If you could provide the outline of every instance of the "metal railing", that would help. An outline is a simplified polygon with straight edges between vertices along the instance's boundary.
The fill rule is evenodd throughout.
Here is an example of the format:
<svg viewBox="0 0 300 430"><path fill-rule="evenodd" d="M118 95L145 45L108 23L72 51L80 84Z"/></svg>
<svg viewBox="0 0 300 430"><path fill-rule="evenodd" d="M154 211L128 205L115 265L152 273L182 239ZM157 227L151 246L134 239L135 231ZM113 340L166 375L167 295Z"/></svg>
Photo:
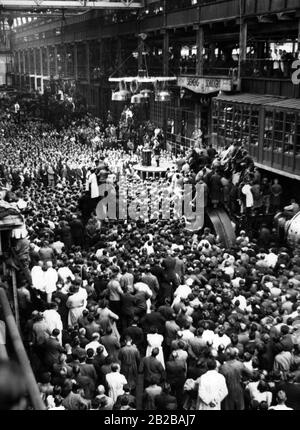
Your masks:
<svg viewBox="0 0 300 430"><path fill-rule="evenodd" d="M206 76L208 75L213 76L224 76L233 77L234 71L238 69L238 65L233 63L230 65L225 64L220 66L204 62L203 69L203 75ZM183 61L180 66L176 71L177 73L175 74L183 75L181 74L191 75L195 75L196 73L196 63L192 64L188 64L190 63L189 61L186 63Z"/></svg>
<svg viewBox="0 0 300 430"><path fill-rule="evenodd" d="M32 405L35 410L45 410L46 408L41 398L40 392L34 375L31 366L28 356L25 349L14 317L4 288L0 288L0 303L8 335L10 336L11 343L21 369L25 379L28 392L30 400Z"/></svg>
<svg viewBox="0 0 300 430"><path fill-rule="evenodd" d="M167 145L167 150L168 150L173 153L174 153L176 157L178 153L185 152L190 149L195 147L196 141L195 139L190 138L176 134L168 132L166 141Z"/></svg>
<svg viewBox="0 0 300 430"><path fill-rule="evenodd" d="M290 79L292 72L292 66L294 59L287 60L257 59L249 59L242 62L241 65L241 76L246 78L247 77L265 78L284 79Z"/></svg>

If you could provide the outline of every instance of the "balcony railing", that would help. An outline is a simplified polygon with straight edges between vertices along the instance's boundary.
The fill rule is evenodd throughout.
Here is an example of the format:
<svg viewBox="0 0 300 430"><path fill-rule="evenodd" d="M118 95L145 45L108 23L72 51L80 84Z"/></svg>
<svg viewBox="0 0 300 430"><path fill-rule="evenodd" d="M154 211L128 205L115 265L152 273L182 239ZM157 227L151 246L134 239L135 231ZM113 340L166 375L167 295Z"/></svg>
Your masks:
<svg viewBox="0 0 300 430"><path fill-rule="evenodd" d="M185 152L195 147L196 141L195 139L189 138L185 136L180 136L182 135L178 134L167 132L167 140L168 150L169 150L177 156L180 153Z"/></svg>
<svg viewBox="0 0 300 430"><path fill-rule="evenodd" d="M290 79L292 72L292 65L295 60L294 59L288 60L282 60L260 59L253 59L242 62L241 69L241 76L244 77L263 78L286 79Z"/></svg>
<svg viewBox="0 0 300 430"><path fill-rule="evenodd" d="M189 7L196 6L200 5L200 6L211 3L215 3L220 0L173 0L167 3L167 11L171 11L173 10L189 8Z"/></svg>

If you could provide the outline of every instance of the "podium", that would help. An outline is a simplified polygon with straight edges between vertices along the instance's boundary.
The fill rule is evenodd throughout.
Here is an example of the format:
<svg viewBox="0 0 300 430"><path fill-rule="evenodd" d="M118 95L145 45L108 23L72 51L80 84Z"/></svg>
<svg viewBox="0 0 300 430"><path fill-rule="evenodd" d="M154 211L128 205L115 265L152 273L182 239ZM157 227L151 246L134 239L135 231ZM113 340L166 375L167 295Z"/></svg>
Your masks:
<svg viewBox="0 0 300 430"><path fill-rule="evenodd" d="M152 150L148 149L146 150L145 148L142 153L142 165L146 167L148 167L152 165Z"/></svg>

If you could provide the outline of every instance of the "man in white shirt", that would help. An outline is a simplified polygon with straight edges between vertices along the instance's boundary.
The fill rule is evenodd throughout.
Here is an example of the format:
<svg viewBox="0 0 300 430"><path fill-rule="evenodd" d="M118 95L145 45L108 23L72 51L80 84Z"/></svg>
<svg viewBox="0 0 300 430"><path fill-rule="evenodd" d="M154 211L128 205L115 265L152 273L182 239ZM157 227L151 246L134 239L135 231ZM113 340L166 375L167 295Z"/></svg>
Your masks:
<svg viewBox="0 0 300 430"><path fill-rule="evenodd" d="M187 298L192 292L192 290L188 284L192 284L192 279L187 279L186 283L185 285L181 285L175 290L174 295L174 300L172 304L172 308L175 304L180 303L181 299L187 299Z"/></svg>
<svg viewBox="0 0 300 430"><path fill-rule="evenodd" d="M14 110L16 114L19 113L20 109L20 106L18 102L16 102L14 106Z"/></svg>
<svg viewBox="0 0 300 430"><path fill-rule="evenodd" d="M265 259L264 259L268 267L273 268L275 268L276 265L278 260L278 255L275 254L273 249L271 249L267 255L265 257Z"/></svg>
<svg viewBox="0 0 300 430"><path fill-rule="evenodd" d="M203 341L205 341L207 343L213 344L215 336L215 335L214 331L210 330L207 328L206 328L203 333L202 336Z"/></svg>
<svg viewBox="0 0 300 430"><path fill-rule="evenodd" d="M225 334L225 331L223 327L221 325L219 329L216 330L219 331L215 334L213 342L213 349L218 350L219 346L222 345L226 348L226 347L230 345L231 341L229 337Z"/></svg>
<svg viewBox="0 0 300 430"><path fill-rule="evenodd" d="M235 269L229 261L226 261L225 263L225 267L222 269L224 273L228 275L231 278L229 279L233 279L235 271Z"/></svg>
<svg viewBox="0 0 300 430"><path fill-rule="evenodd" d="M47 269L45 273L45 289L47 296L47 303L51 303L52 297L52 293L56 291L56 284L58 280L58 275L57 271L53 268L53 264L51 260L46 262L46 267Z"/></svg>
<svg viewBox="0 0 300 430"><path fill-rule="evenodd" d="M57 240L50 245L51 247L52 248L53 248L57 255L61 255L63 251L63 249L65 246L65 245L62 241L58 239L59 240ZM51 229L51 226L50 227Z"/></svg>
<svg viewBox="0 0 300 430"><path fill-rule="evenodd" d="M61 345L62 343L62 334L63 326L62 322L61 317L58 312L58 307L56 303L52 303L49 305L49 309L43 312L44 318L45 323L48 325L49 330L52 334L53 329L57 329L61 332L60 333L57 337Z"/></svg>
<svg viewBox="0 0 300 430"><path fill-rule="evenodd" d="M149 298L146 300L147 308L147 313L151 313L151 299L153 295L153 293L151 289L146 283L142 282L138 282L134 284L134 291L141 292L143 292L147 294Z"/></svg>
<svg viewBox="0 0 300 430"><path fill-rule="evenodd" d="M280 390L277 395L277 404L276 406L272 406L267 410L294 410L291 408L287 407L285 403L286 403L287 399L286 393L282 390Z"/></svg>
<svg viewBox="0 0 300 430"><path fill-rule="evenodd" d="M75 279L75 277L71 270L66 266L63 265L63 263L61 263L61 267L59 267L58 271L58 275L59 279L64 283L62 284L66 284L69 277L73 282Z"/></svg>
<svg viewBox="0 0 300 430"><path fill-rule="evenodd" d="M32 286L35 289L40 291L41 292L45 293L45 277L43 269L44 264L42 260L38 261L37 265L33 266L31 270Z"/></svg>
<svg viewBox="0 0 300 430"><path fill-rule="evenodd" d="M108 355L106 348L99 342L100 340L100 334L96 332L92 334L92 341L85 346L85 347L86 352L88 349L93 349L96 355L97 349L100 346L104 347L103 348L103 356L105 357L109 356Z"/></svg>
<svg viewBox="0 0 300 430"><path fill-rule="evenodd" d="M245 279L244 279L240 277L237 277L233 279L232 278L231 283L234 289L236 289L240 288L241 284L241 280L243 284L244 281L245 283Z"/></svg>
<svg viewBox="0 0 300 430"><path fill-rule="evenodd" d="M253 207L254 203L253 195L252 193L250 184L245 184L242 188L241 190L242 192L246 197L246 206L245 204L246 209L250 209Z"/></svg>
<svg viewBox="0 0 300 430"><path fill-rule="evenodd" d="M112 398L115 403L118 397L118 396L124 394L124 390L123 388L126 383L127 385L127 380L124 375L120 373L120 366L117 364L112 364L111 368L113 372L111 372L106 375L106 379L108 387L108 396Z"/></svg>
<svg viewBox="0 0 300 430"><path fill-rule="evenodd" d="M221 403L227 395L228 391L225 377L216 370L217 365L215 359L209 359L207 365L208 371L199 378L197 379L198 385L198 395L196 407L196 410L221 410Z"/></svg>
<svg viewBox="0 0 300 430"><path fill-rule="evenodd" d="M143 249L146 249L147 253L148 256L153 255L155 253L154 250L153 245L151 240L147 241L143 247Z"/></svg>

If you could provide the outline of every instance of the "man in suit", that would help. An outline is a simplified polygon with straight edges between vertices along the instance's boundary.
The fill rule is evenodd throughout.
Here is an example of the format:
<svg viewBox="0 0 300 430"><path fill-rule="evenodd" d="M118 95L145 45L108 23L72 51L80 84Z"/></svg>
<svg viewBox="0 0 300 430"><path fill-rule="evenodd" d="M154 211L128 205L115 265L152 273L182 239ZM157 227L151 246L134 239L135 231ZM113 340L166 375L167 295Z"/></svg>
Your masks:
<svg viewBox="0 0 300 430"><path fill-rule="evenodd" d="M90 313L87 317L88 323L85 327L86 331L86 338L90 341L92 340L94 332L95 333L99 333L100 329L100 325L96 323L94 316L91 314Z"/></svg>
<svg viewBox="0 0 300 430"><path fill-rule="evenodd" d="M140 370L139 368L140 373L144 373L144 384L146 387L150 385L151 381L156 383L159 384L165 380L165 371L161 363L156 357L157 357L159 353L159 349L157 348L153 348L151 355L152 356L146 357L144 358L141 363Z"/></svg>
<svg viewBox="0 0 300 430"><path fill-rule="evenodd" d="M130 322L133 318L134 314L134 310L136 303L136 299L135 295L131 294L127 285L126 284L123 288L124 294L121 295L121 316L120 314L122 328L125 329L129 326Z"/></svg>
<svg viewBox="0 0 300 430"><path fill-rule="evenodd" d="M202 338L203 332L204 332L204 328L203 327L199 327L196 331L195 336L192 338L188 339L188 350L190 358L195 360L196 362L203 350L207 345L206 340Z"/></svg>
<svg viewBox="0 0 300 430"><path fill-rule="evenodd" d="M179 251L175 250L174 254L175 260L175 269L174 269L176 274L179 278L181 283L183 283L184 279L185 271L185 266L184 261L180 259L180 255Z"/></svg>
<svg viewBox="0 0 300 430"><path fill-rule="evenodd" d="M118 362L118 356L120 348L120 344L116 336L114 335L111 327L106 328L106 334L100 338L100 342L105 348L108 354L113 357L114 361Z"/></svg>
<svg viewBox="0 0 300 430"><path fill-rule="evenodd" d="M155 300L159 289L159 285L158 278L154 275L151 272L151 268L149 264L148 263L145 267L144 273L143 273L141 278L141 282L146 283L150 288L152 292L152 301L154 301Z"/></svg>
<svg viewBox="0 0 300 430"><path fill-rule="evenodd" d="M162 261L162 266L165 270L165 281L172 284L174 290L178 287L180 283L175 271L176 265L176 259L169 256Z"/></svg>
<svg viewBox="0 0 300 430"><path fill-rule="evenodd" d="M79 246L83 247L84 243L84 225L77 215L73 215L71 220L70 223L71 232L73 243L75 246Z"/></svg>
<svg viewBox="0 0 300 430"><path fill-rule="evenodd" d="M159 395L155 398L155 402L156 410L177 410L177 402L176 397L171 395L171 387L169 383L164 383L162 389L163 387L163 389L160 395Z"/></svg>
<svg viewBox="0 0 300 430"><path fill-rule="evenodd" d="M283 390L286 394L287 398L286 405L287 406L295 410L300 410L300 383L295 382L295 375L292 373L288 373L286 376L286 381L282 382L280 386L280 390Z"/></svg>
<svg viewBox="0 0 300 430"><path fill-rule="evenodd" d="M86 376L95 382L97 381L97 374L95 369L94 364L90 364L86 363L87 355L85 354L79 357L79 361L80 375L82 376Z"/></svg>
<svg viewBox="0 0 300 430"><path fill-rule="evenodd" d="M183 388L186 378L186 364L184 360L180 360L177 352L173 350L169 361L167 361L166 366L167 379L170 384L173 393L176 397L179 410L183 405Z"/></svg>
<svg viewBox="0 0 300 430"><path fill-rule="evenodd" d="M102 375L101 368L105 363L105 359L104 348L101 344L96 350L96 355L94 355L93 360L93 364L97 374L98 380L99 381Z"/></svg>
<svg viewBox="0 0 300 430"><path fill-rule="evenodd" d="M55 328L52 332L50 337L45 341L44 346L44 361L45 365L50 369L48 370L52 370L54 363L58 363L59 357L61 353L65 352L65 350L61 345L58 339L58 338L60 334L60 330L56 329Z"/></svg>
<svg viewBox="0 0 300 430"><path fill-rule="evenodd" d="M245 407L244 402L244 391L242 385L242 376L251 376L252 372L241 362L237 360L238 350L234 348L229 348L228 351L229 359L221 366L219 371L225 378L228 391L228 395L223 402L223 406L225 410L244 410Z"/></svg>
<svg viewBox="0 0 300 430"><path fill-rule="evenodd" d="M171 347L172 341L176 340L177 338L177 334L180 329L179 325L176 323L175 318L175 314L172 313L169 317L169 318L165 323L165 330L164 343L163 348L166 361L169 357L171 351Z"/></svg>
<svg viewBox="0 0 300 430"><path fill-rule="evenodd" d="M128 403L131 407L136 408L136 397L131 394L130 386L127 384L123 386L124 394L118 396L117 400L114 406L114 409L117 410L121 408L123 399L126 398L128 399Z"/></svg>
<svg viewBox="0 0 300 430"><path fill-rule="evenodd" d="M156 328L157 328L158 333L163 335L165 331L165 319L161 314L161 313L152 309L151 313L148 313L142 318L141 323L141 327L142 327L145 334L147 334L151 332L151 328L155 327Z"/></svg>
<svg viewBox="0 0 300 430"><path fill-rule="evenodd" d="M143 330L139 327L138 328L139 317L135 316L131 325L125 329L123 333L124 337L128 336L132 339L133 343L137 346L137 348L141 354L142 355L144 355L143 352L145 348L145 342Z"/></svg>
<svg viewBox="0 0 300 430"><path fill-rule="evenodd" d="M126 378L131 390L135 390L138 377L138 369L140 361L140 354L135 344L134 346L130 337L126 337L125 341L126 341L125 345L121 349L119 353L119 359L121 363L121 372Z"/></svg>

